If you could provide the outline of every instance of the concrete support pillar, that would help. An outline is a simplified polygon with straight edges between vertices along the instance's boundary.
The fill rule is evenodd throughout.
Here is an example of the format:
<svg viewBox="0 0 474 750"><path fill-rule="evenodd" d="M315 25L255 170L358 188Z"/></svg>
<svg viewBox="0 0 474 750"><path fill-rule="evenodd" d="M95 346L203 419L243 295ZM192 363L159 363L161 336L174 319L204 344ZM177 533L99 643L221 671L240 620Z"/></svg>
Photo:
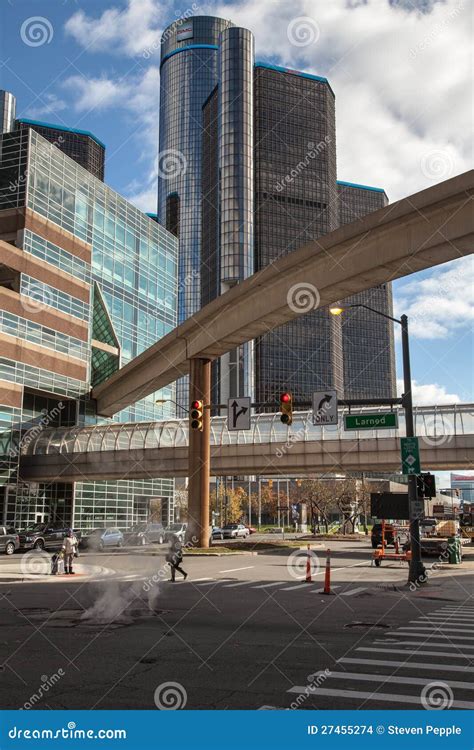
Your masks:
<svg viewBox="0 0 474 750"><path fill-rule="evenodd" d="M210 456L210 422L211 376L211 361L206 359L192 359L190 363L189 390L189 397L188 408L193 400L201 400L204 405L202 425L202 430L189 430L189 473L188 496L188 518L187 541L196 546L209 547L209 529L210 525L209 514Z"/></svg>

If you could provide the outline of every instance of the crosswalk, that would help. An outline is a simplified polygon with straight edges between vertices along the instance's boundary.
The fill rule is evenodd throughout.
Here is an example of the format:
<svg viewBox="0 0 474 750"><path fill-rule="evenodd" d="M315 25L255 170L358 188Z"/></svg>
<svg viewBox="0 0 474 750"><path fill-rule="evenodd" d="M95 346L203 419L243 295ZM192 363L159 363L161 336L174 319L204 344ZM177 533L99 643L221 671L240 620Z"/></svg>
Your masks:
<svg viewBox="0 0 474 750"><path fill-rule="evenodd" d="M474 683L471 678L474 655L472 628L474 624L474 607L450 604L377 637L370 645L365 642L352 648L348 653L337 660L335 667L316 672L310 676L312 681L305 685L296 685L287 690L293 702L298 695L297 703L306 700L311 701L309 707L321 708L334 707L334 700L338 698L337 707L361 709L382 708L381 704L417 707L421 709L474 709ZM456 627L462 622L461 631Z"/></svg>
<svg viewBox="0 0 474 750"><path fill-rule="evenodd" d="M219 578L196 581L188 581L188 584L193 584L197 589L215 587L219 589L239 589L246 588L269 593L286 592L296 593L300 592L314 594L324 594L324 589L319 582L306 583L303 579L299 581L293 580L264 582L253 580L236 581L229 579ZM331 586L331 591L341 596L347 597L357 595L365 591L369 587L361 587L351 588L346 586L343 591L339 590L343 587L338 584Z"/></svg>

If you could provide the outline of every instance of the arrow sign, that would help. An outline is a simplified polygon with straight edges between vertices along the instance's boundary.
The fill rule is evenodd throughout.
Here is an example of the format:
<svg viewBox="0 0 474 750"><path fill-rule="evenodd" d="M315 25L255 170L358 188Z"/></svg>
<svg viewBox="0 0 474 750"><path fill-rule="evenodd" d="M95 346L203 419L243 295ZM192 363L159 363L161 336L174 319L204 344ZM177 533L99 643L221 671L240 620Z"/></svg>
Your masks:
<svg viewBox="0 0 474 750"><path fill-rule="evenodd" d="M230 431L243 430L247 430L251 429L250 418L251 401L250 397L241 397L228 400L228 428Z"/></svg>
<svg viewBox="0 0 474 750"><path fill-rule="evenodd" d="M313 406L313 424L318 425L338 425L337 398L337 392L334 390L326 390L328 391L314 392L312 400Z"/></svg>

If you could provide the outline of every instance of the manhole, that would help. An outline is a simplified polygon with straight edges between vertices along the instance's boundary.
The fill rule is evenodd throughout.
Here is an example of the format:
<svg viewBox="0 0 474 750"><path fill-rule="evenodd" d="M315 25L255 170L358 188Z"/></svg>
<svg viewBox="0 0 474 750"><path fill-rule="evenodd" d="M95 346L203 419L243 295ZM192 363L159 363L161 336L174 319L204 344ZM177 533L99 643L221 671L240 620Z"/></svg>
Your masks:
<svg viewBox="0 0 474 750"><path fill-rule="evenodd" d="M56 611L44 610L34 612L29 615L29 619L44 622L45 627L60 628L79 628L87 630L99 628L115 629L140 623L150 620L167 613L171 610L151 610L147 608L131 608L125 610L118 615L108 617L106 613L102 616L87 616L87 611L81 610L60 610Z"/></svg>
<svg viewBox="0 0 474 750"><path fill-rule="evenodd" d="M390 625L383 623L358 622L357 622L348 623L343 627L347 628L378 628L383 629L390 628Z"/></svg>

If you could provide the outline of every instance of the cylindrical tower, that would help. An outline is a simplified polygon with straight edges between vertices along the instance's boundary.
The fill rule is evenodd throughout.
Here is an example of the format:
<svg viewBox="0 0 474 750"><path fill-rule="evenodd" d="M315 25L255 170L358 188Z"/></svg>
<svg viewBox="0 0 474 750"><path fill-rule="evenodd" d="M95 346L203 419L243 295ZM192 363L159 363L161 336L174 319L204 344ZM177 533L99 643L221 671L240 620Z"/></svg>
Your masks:
<svg viewBox="0 0 474 750"><path fill-rule="evenodd" d="M253 221L254 201L253 122L254 36L246 28L230 27L221 33L219 53L218 131L219 195L220 225L219 229L220 287L221 294L254 273L254 250ZM220 375L220 403L231 397L250 394L253 390L253 346L250 342L222 357Z"/></svg>
<svg viewBox="0 0 474 750"><path fill-rule="evenodd" d="M11 132L14 128L16 113L16 99L12 93L0 89L0 134Z"/></svg>
<svg viewBox="0 0 474 750"><path fill-rule="evenodd" d="M218 46L221 33L233 24L227 20L209 16L198 16L187 19L179 19L164 30L161 41L160 116L158 171L158 214L160 222L179 237L178 273L178 323L182 322L201 308L201 197L202 192L201 171L203 130L202 119L202 108L218 81ZM177 399L179 404L187 404L187 379L178 380Z"/></svg>

